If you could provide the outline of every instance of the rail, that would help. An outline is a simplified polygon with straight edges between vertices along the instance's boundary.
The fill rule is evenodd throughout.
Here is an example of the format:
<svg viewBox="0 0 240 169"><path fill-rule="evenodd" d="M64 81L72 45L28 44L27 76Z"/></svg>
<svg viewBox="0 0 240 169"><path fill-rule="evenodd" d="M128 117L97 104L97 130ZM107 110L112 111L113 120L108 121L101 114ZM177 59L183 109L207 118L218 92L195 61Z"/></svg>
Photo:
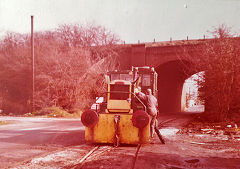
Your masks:
<svg viewBox="0 0 240 169"><path fill-rule="evenodd" d="M86 162L89 162L95 158L98 158L106 152L112 152L110 151L115 150L119 147L106 146L101 146L99 145L95 146L86 153L81 159L77 160L76 160L74 165L62 167L66 169L68 168L77 169L81 169L85 168L87 167L85 166L90 164ZM131 169L134 169L136 165L137 159L141 146L139 143L134 154L134 157L131 165Z"/></svg>

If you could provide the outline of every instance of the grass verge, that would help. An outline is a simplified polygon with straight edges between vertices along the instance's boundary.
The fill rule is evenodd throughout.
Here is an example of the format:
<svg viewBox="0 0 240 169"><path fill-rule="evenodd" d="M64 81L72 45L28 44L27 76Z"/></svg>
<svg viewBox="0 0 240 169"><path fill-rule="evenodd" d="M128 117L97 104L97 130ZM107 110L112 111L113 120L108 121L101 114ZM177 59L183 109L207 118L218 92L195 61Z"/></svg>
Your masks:
<svg viewBox="0 0 240 169"><path fill-rule="evenodd" d="M0 121L0 125L5 125L13 123L14 122L8 121Z"/></svg>
<svg viewBox="0 0 240 169"><path fill-rule="evenodd" d="M28 113L24 115L29 117L38 116L45 117L60 118L80 118L82 113L82 111L78 110L71 111L71 113L68 112L68 111L61 109L63 108L57 107L46 107L48 108L43 108L43 109L32 113Z"/></svg>

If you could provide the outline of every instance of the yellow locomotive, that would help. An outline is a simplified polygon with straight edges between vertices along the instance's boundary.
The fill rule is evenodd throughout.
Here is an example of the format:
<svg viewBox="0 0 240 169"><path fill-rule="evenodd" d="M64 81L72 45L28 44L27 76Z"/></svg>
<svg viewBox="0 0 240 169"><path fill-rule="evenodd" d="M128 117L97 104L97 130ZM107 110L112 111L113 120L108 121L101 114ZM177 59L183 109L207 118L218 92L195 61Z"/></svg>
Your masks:
<svg viewBox="0 0 240 169"><path fill-rule="evenodd" d="M149 88L151 88L155 96L157 96L157 74L153 68L147 67L133 67L132 70L124 71L115 71L109 72L106 76L107 87L106 100L106 105L105 110L101 110L97 112L92 110L88 110L84 112L81 117L81 121L85 127L85 140L89 142L96 143L113 143L116 147L120 144L131 144L148 143L150 138L150 122L148 113L146 112L146 108L144 104L134 93L136 88L141 88L143 92Z"/></svg>

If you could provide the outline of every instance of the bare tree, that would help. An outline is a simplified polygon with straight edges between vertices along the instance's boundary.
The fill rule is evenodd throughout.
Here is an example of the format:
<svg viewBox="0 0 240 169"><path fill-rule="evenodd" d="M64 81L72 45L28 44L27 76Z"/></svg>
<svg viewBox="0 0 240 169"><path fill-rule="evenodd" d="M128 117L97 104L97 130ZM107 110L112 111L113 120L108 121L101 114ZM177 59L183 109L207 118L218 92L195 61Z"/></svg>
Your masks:
<svg viewBox="0 0 240 169"><path fill-rule="evenodd" d="M92 26L85 27L81 25L62 25L55 31L35 32L35 49L36 87L35 96L36 100L35 105L37 109L39 109L50 106L58 106L68 110L76 108L84 109L90 102L90 98L94 97L104 90L105 87L103 75L108 70L115 69L117 61L116 43L118 42L118 38L103 27L96 26ZM31 72L30 39L29 35L25 35L13 33L9 33L0 43L0 92L5 101L4 104L4 112L25 113L29 111L31 90Z"/></svg>
<svg viewBox="0 0 240 169"><path fill-rule="evenodd" d="M221 27L215 28L212 32L215 38L214 39L206 40L203 45L200 45L201 57L194 59L193 60L195 66L194 68L196 72L205 70L205 72L200 79L203 79L199 83L200 88L199 89L200 93L199 95L200 99L205 101L205 105L206 109L205 116L213 121L223 121L227 119L232 113L240 110L240 87L239 83L240 79L240 47L239 43L240 39L233 37L230 33L230 29L224 25L219 26Z"/></svg>
<svg viewBox="0 0 240 169"><path fill-rule="evenodd" d="M31 77L30 58L28 57L29 53L26 49L28 49L26 39L28 39L28 36L14 33L8 33L2 41L0 47L0 92L2 95L3 100L2 103L2 107L5 112L14 112L16 109L19 110L19 113L25 112L29 110L28 102L31 92L30 87Z"/></svg>

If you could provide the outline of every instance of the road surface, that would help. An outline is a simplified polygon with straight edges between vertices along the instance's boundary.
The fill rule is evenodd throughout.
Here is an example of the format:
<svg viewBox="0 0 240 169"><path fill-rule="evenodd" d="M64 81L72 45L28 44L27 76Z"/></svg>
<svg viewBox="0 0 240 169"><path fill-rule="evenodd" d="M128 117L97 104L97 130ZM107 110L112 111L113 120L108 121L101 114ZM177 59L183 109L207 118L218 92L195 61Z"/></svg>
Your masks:
<svg viewBox="0 0 240 169"><path fill-rule="evenodd" d="M48 118L10 117L0 117L0 121L11 121L11 124L0 126L0 168L15 168L19 169L38 168L87 168L91 169L100 168L111 168L115 169L128 168L132 168L133 163L136 150L136 146L122 146L110 151L106 151L100 156L88 159L82 167L81 160L95 145L86 144L84 140L84 128L79 119ZM169 121L161 125L161 132L166 142L164 146L158 139L156 135L150 144L143 145L139 151L134 169L171 168L179 169L188 168L240 168L239 142L231 141L216 141L216 139L203 138L202 136L191 136L183 134L179 134L179 129L187 123L192 117L191 113L179 114L162 114L158 123Z"/></svg>
<svg viewBox="0 0 240 169"><path fill-rule="evenodd" d="M63 119L45 118L41 118L33 117L35 118L27 117L5 117L0 117L0 121L10 121L11 124L4 125L0 125L0 168L14 166L16 163L24 161L36 156L63 148L67 146L77 145L84 144L84 128L81 123L79 119Z"/></svg>

